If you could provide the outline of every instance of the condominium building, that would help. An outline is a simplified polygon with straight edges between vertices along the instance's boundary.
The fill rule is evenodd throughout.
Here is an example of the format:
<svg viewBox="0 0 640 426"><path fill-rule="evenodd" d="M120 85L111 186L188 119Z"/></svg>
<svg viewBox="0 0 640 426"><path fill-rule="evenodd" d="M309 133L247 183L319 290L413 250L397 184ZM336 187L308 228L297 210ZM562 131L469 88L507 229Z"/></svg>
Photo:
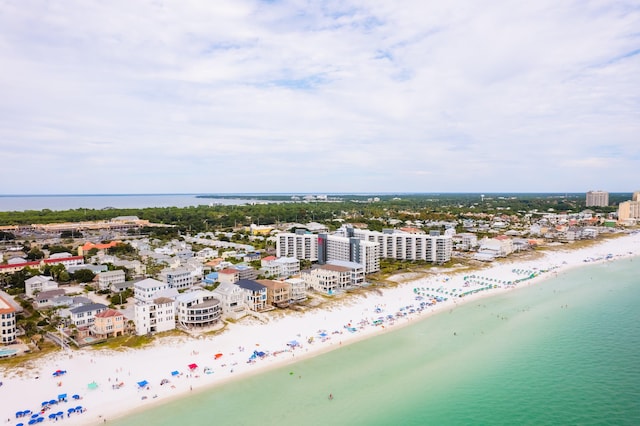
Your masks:
<svg viewBox="0 0 640 426"><path fill-rule="evenodd" d="M640 219L640 201L626 201L620 203L618 209L618 220L622 221L626 221Z"/></svg>
<svg viewBox="0 0 640 426"><path fill-rule="evenodd" d="M603 207L608 206L609 202L609 193L605 191L588 191L586 194L586 207L592 206Z"/></svg>
<svg viewBox="0 0 640 426"><path fill-rule="evenodd" d="M308 232L300 230L298 230L294 233L278 233L276 241L276 253L277 257L290 257L312 261L318 261L318 234L312 234Z"/></svg>
<svg viewBox="0 0 640 426"><path fill-rule="evenodd" d="M385 230L382 232L354 228L350 226L343 226L336 232L338 233L371 242L377 243L380 257L401 260L421 260L441 264L450 260L453 248L453 241L451 235L440 235L435 232L428 235L411 233L395 230Z"/></svg>
<svg viewBox="0 0 640 426"><path fill-rule="evenodd" d="M347 236L320 234L318 236L318 263L325 264L331 261L341 261L354 262L360 264L364 269L365 273L372 273L380 270L380 263L379 265L380 253L378 243L368 241L352 236Z"/></svg>
<svg viewBox="0 0 640 426"><path fill-rule="evenodd" d="M151 302L156 296L158 292L169 289L169 285L165 282L158 281L152 278L147 278L147 279L134 283L134 296L137 302Z"/></svg>

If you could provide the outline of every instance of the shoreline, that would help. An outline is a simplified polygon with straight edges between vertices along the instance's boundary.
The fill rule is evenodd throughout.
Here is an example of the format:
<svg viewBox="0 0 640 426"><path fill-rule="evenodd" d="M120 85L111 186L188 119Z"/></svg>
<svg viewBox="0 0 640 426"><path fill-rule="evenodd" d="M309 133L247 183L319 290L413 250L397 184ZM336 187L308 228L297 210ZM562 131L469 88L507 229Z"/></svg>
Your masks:
<svg viewBox="0 0 640 426"><path fill-rule="evenodd" d="M0 389L3 406L0 413L8 424L27 423L22 419L15 419L16 411L40 408L40 401L50 400L63 393L81 395L81 400L61 404L52 411L64 410L80 404L88 411L63 418L63 424L72 425L96 424L121 418L159 405L204 392L227 383L295 363L374 336L396 330L471 301L475 301L534 284L580 266L616 260L640 255L640 233L635 233L584 248L550 252L532 260L501 261L475 272L461 271L403 282L378 294L357 295L322 310L289 314L264 324L251 321L231 324L219 335L196 338L182 337L165 337L144 348L121 351L96 350L89 348L66 353L58 352L33 362L34 368L22 367L9 371L0 365L3 384ZM448 300L418 311L419 302L415 297L428 292L449 295ZM461 298L451 297L450 293L483 288L485 279L503 282L499 287L477 292ZM465 274L478 275L477 282L465 287ZM537 270L536 275L513 285L504 284L530 275ZM68 372L59 378L53 378L51 373L59 369ZM254 351L267 354L248 362ZM149 387L138 388L136 382L149 380ZM90 390L86 386L93 381L98 384L98 389ZM187 365L197 363L198 368L189 373ZM120 389L112 389L113 383L125 383ZM204 368L209 366L213 373L205 375ZM162 379L170 380L167 385L159 385ZM173 377L171 371L180 371L181 375ZM442 291L426 290L416 293L416 289L436 289ZM287 345L295 340L296 346ZM222 353L218 360L213 356ZM383 321L375 325L381 316Z"/></svg>

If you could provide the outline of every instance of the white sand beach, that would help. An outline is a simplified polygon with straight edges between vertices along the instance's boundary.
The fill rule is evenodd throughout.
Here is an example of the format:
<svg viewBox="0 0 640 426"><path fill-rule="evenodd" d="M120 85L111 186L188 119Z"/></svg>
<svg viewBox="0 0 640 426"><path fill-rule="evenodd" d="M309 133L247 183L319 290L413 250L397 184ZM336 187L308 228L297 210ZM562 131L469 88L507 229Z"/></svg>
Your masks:
<svg viewBox="0 0 640 426"><path fill-rule="evenodd" d="M141 409L195 392L271 368L286 365L380 333L384 333L468 301L531 285L572 268L595 262L605 262L627 257L640 255L640 232L605 241L587 248L547 252L536 260L518 261L502 260L480 271L436 275L405 282L395 287L339 301L327 309L318 309L303 313L291 312L284 316L272 316L267 324L247 319L229 325L220 335L196 337L169 337L158 339L151 345L142 349L117 351L98 350L90 348L57 353L43 357L29 367L8 369L0 366L0 419L7 424L29 424L32 415L40 413L45 401L56 401L40 414L48 423L55 419L65 425L84 425L99 424ZM57 402L61 394L66 394L66 401ZM82 411L68 411L81 405ZM58 369L66 373L53 376ZM25 415L16 419L17 412ZM441 299L432 305L433 299Z"/></svg>

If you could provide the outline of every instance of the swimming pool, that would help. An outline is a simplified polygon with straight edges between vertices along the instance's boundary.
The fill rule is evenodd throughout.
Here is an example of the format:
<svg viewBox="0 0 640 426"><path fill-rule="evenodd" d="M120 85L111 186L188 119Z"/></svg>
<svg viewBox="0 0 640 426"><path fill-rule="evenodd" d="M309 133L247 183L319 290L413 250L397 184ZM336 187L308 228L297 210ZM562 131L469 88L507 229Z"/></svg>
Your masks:
<svg viewBox="0 0 640 426"><path fill-rule="evenodd" d="M14 349L0 349L0 358L8 357L17 354L18 350Z"/></svg>

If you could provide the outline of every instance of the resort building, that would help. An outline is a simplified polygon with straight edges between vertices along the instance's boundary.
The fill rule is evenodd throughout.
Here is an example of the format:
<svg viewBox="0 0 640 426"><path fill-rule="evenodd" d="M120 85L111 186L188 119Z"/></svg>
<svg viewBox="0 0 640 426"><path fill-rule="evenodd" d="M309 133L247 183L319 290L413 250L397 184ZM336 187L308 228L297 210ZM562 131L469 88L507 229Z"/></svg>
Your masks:
<svg viewBox="0 0 640 426"><path fill-rule="evenodd" d="M92 304L82 305L74 308L64 309L60 310L60 316L68 319L68 323L74 325L79 328L89 327L94 323L96 315L107 310L107 306L100 303L90 303Z"/></svg>
<svg viewBox="0 0 640 426"><path fill-rule="evenodd" d="M155 298L157 293L163 290L166 290L170 287L167 283L156 280L152 278L147 278L147 279L134 283L134 296L137 301L142 302L151 302Z"/></svg>
<svg viewBox="0 0 640 426"><path fill-rule="evenodd" d="M17 331L16 326L16 310L9 301L2 297L0 297L0 335L2 344L5 345L11 344L16 342Z"/></svg>
<svg viewBox="0 0 640 426"><path fill-rule="evenodd" d="M640 200L636 201L627 201L619 203L618 212L618 220L624 222L628 221L630 222L634 222L638 219L640 219Z"/></svg>
<svg viewBox="0 0 640 426"><path fill-rule="evenodd" d="M176 328L176 316L175 303L173 299L165 297L158 297L146 303L137 302L134 307L134 319L137 335L141 335L150 334L172 330Z"/></svg>
<svg viewBox="0 0 640 426"><path fill-rule="evenodd" d="M318 263L323 264L333 261L344 261L357 263L363 266L365 273L373 273L380 270L380 263L379 265L380 254L379 247L377 243L358 238L352 235L346 237L337 235L318 234Z"/></svg>
<svg viewBox="0 0 640 426"><path fill-rule="evenodd" d="M100 290L105 290L110 288L112 284L120 284L124 283L126 278L124 270L114 270L112 271L102 272L98 274L98 286Z"/></svg>
<svg viewBox="0 0 640 426"><path fill-rule="evenodd" d="M605 191L588 191L586 194L586 207L593 206L604 207L608 206L609 202L609 193Z"/></svg>
<svg viewBox="0 0 640 426"><path fill-rule="evenodd" d="M185 328L200 327L206 327L214 324L220 319L222 312L221 303L212 292L205 290L199 289L183 293L176 297L177 320L179 325Z"/></svg>
<svg viewBox="0 0 640 426"><path fill-rule="evenodd" d="M281 308L288 307L290 303L290 284L283 281L265 280L259 280L256 282L262 285L267 288L267 304L273 306Z"/></svg>
<svg viewBox="0 0 640 426"><path fill-rule="evenodd" d="M453 247L452 235L440 235L436 232L428 234L421 234L409 233L396 230L372 231L364 229L359 229L348 225L344 225L336 232L350 237L377 243L380 257L401 260L409 260L413 261L420 260L440 264L448 262L451 258Z"/></svg>
<svg viewBox="0 0 640 426"><path fill-rule="evenodd" d="M54 281L52 277L48 276L38 275L25 280L25 292L27 297L33 298L37 293L45 291L53 290L58 288L58 283Z"/></svg>
<svg viewBox="0 0 640 426"><path fill-rule="evenodd" d="M236 320L246 315L246 306L244 302L245 292L241 287L233 283L225 282L221 282L216 289L212 292L217 299L220 300L222 309L222 315L226 318L230 318Z"/></svg>
<svg viewBox="0 0 640 426"><path fill-rule="evenodd" d="M123 335L125 331L125 323L126 319L123 314L113 309L108 309L95 315L94 323L90 328L91 333L98 338L104 338L115 337Z"/></svg>
<svg viewBox="0 0 640 426"><path fill-rule="evenodd" d="M280 233L277 235L276 246L276 253L277 257L290 257L312 261L318 261L318 234L312 234L303 230L298 230L294 233Z"/></svg>
<svg viewBox="0 0 640 426"><path fill-rule="evenodd" d="M265 286L253 280L240 280L235 284L243 290L244 296L244 302L248 309L252 311L259 312L267 310L267 290Z"/></svg>
<svg viewBox="0 0 640 426"><path fill-rule="evenodd" d="M267 277L280 278L287 278L296 275L300 273L300 261L293 257L283 257L277 258L274 256L269 256L261 259L261 266L264 273Z"/></svg>
<svg viewBox="0 0 640 426"><path fill-rule="evenodd" d="M190 270L183 267L177 268L166 268L159 273L158 279L163 282L168 284L169 288L173 288L178 290L182 290L190 288L194 283L194 279L192 274Z"/></svg>

